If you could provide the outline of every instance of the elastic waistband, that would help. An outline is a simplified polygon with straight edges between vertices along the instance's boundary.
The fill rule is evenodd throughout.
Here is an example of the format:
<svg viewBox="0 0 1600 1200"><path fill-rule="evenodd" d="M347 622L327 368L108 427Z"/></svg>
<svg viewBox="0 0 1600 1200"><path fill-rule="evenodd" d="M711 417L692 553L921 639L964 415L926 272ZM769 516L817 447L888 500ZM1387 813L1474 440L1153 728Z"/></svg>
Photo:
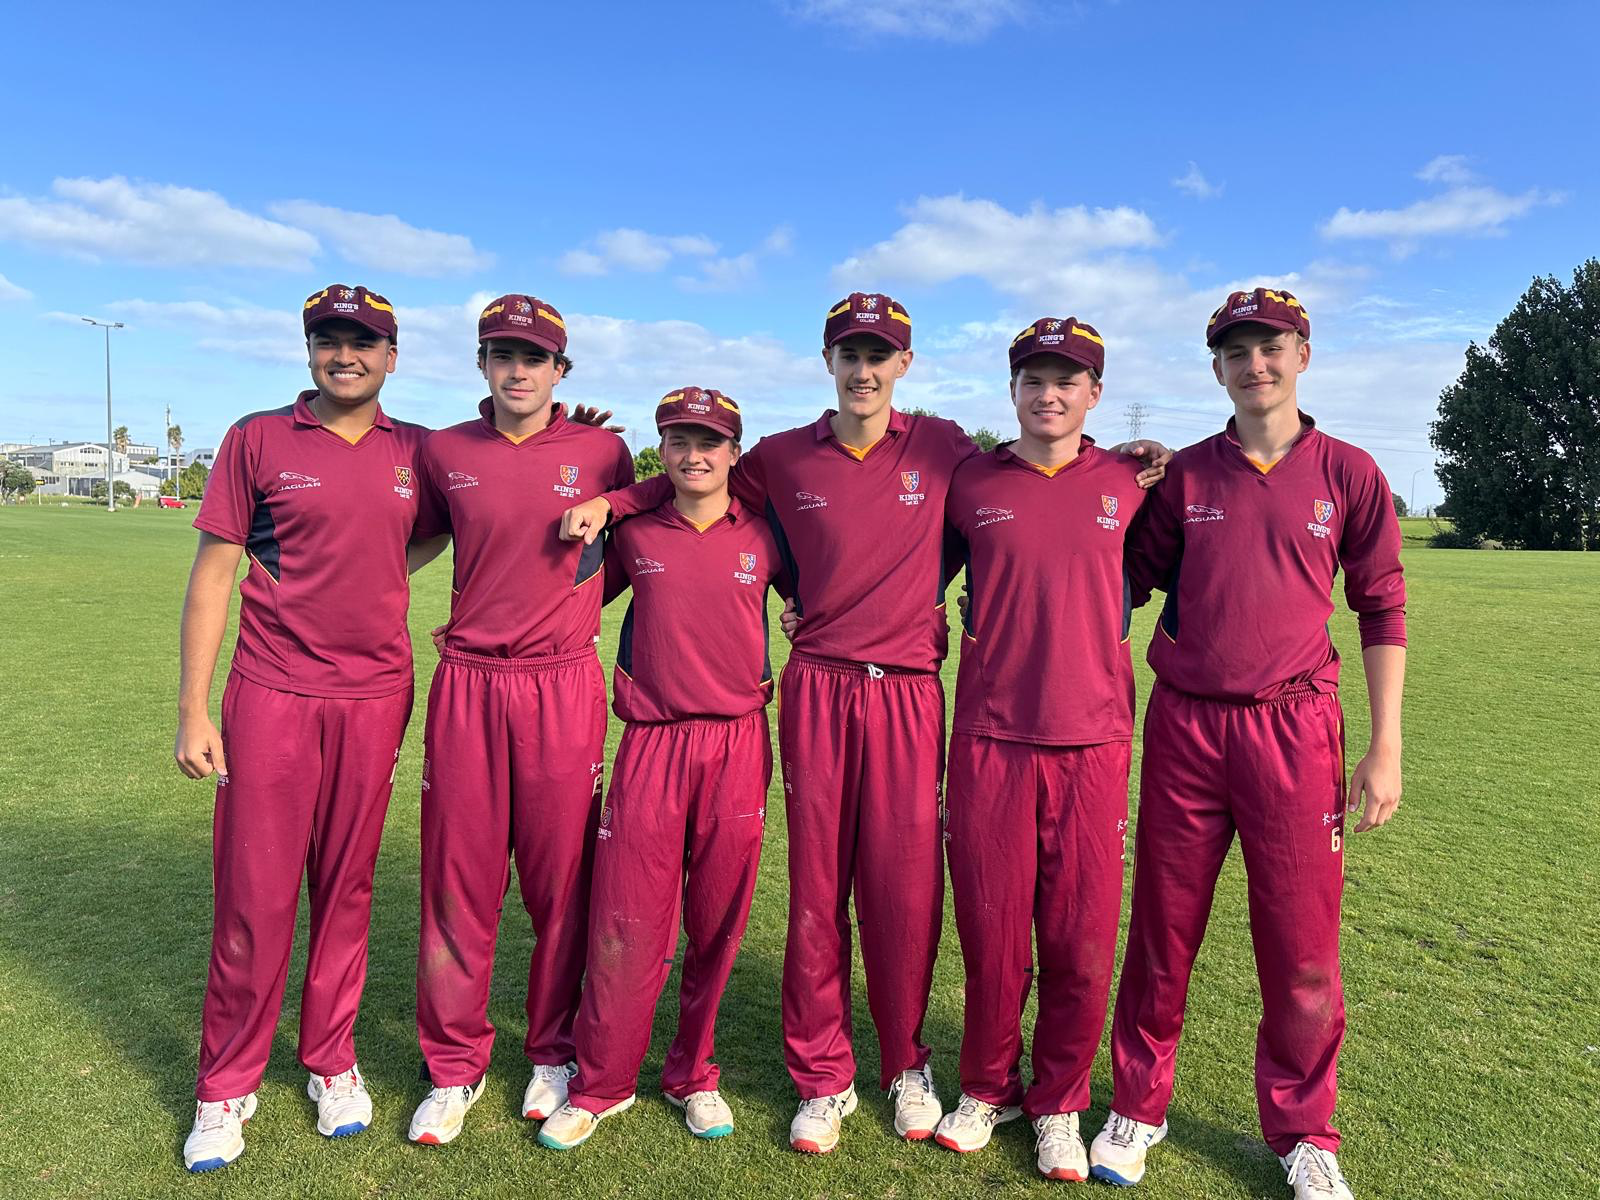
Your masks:
<svg viewBox="0 0 1600 1200"><path fill-rule="evenodd" d="M522 658L510 658L480 655L445 648L440 651L440 662L481 671L514 674L540 673L590 661L598 665L598 654L592 646L562 654Z"/></svg>
<svg viewBox="0 0 1600 1200"><path fill-rule="evenodd" d="M841 675L880 678L887 676L937 677L938 671L920 670L901 667L829 658L794 650L790 656L790 661L800 663L808 668Z"/></svg>
<svg viewBox="0 0 1600 1200"><path fill-rule="evenodd" d="M703 716L662 721L625 721L624 730L637 727L644 729L724 729L743 723L767 723L765 706L740 715L731 717Z"/></svg>
<svg viewBox="0 0 1600 1200"><path fill-rule="evenodd" d="M1260 708L1292 703L1320 696L1331 696L1337 699L1337 689L1322 689L1310 682L1292 684L1274 696L1263 699L1235 699L1214 697L1184 691L1158 681L1156 687L1188 700L1245 708Z"/></svg>

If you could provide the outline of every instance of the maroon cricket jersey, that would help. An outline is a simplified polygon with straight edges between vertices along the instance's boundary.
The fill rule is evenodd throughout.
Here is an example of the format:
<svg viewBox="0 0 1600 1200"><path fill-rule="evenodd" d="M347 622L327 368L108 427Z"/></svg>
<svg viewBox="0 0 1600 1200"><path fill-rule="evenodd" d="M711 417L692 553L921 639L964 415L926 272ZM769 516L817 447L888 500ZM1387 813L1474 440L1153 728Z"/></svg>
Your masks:
<svg viewBox="0 0 1600 1200"><path fill-rule="evenodd" d="M251 564L240 586L241 609L232 669L262 687L311 696L367 699L392 694L412 684L412 652L406 621L409 594L406 551L419 512L415 463L427 429L376 412L373 426L354 444L323 426L310 409L315 390L303 392L291 406L246 416L229 429L218 451L194 527L245 548Z"/></svg>
<svg viewBox="0 0 1600 1200"><path fill-rule="evenodd" d="M659 722L705 717L736 718L761 708L772 696L772 678L768 654L767 587L779 579L783 568L768 524L733 499L726 514L701 531L669 502L620 522L612 531L606 557L606 600L631 586L633 594L620 633L613 687L613 711L624 721Z"/></svg>
<svg viewBox="0 0 1600 1200"><path fill-rule="evenodd" d="M956 466L979 451L958 425L946 419L892 412L886 435L862 453L844 445L832 434L829 409L815 423L765 437L736 463L730 477L732 491L748 508L766 517L793 588L801 622L794 640L794 650L821 657L917 671L935 671L947 652L948 634L943 592L948 580L944 532L945 497ZM657 505L672 494L671 484L660 478L618 495L606 495L616 519Z"/></svg>
<svg viewBox="0 0 1600 1200"><path fill-rule="evenodd" d="M1124 572L1123 545L1147 495L1135 482L1141 464L1133 457L1101 450L1086 436L1078 457L1050 473L1018 457L1008 444L969 460L957 470L946 505L947 519L964 542L969 595L963 628L954 720L954 732L1046 745L1082 745L1132 740L1134 688L1128 632L1131 611Z"/></svg>
<svg viewBox="0 0 1600 1200"><path fill-rule="evenodd" d="M1184 693L1239 703L1272 699L1291 687L1308 684L1320 692L1336 691L1340 661L1328 632L1335 576L1344 569L1346 602L1358 616L1362 645L1405 645L1405 588L1400 558L1401 538L1388 483L1372 458L1363 450L1322 433L1304 413L1302 433L1283 457L1265 473L1243 453L1231 419L1225 431L1176 453L1148 507L1139 535L1130 546L1130 574L1140 603L1153 585L1168 593L1147 657L1160 681Z"/></svg>
<svg viewBox="0 0 1600 1200"><path fill-rule="evenodd" d="M425 440L420 456L421 507L416 528L418 539L449 532L454 540L452 603L445 644L451 650L493 657L522 658L564 654L593 644L598 634L602 595L602 543L563 542L558 536L561 515L568 507L633 481L632 457L616 434L568 420L560 403L553 405L549 425L517 442L494 428L492 399L479 405L480 418L436 431Z"/></svg>

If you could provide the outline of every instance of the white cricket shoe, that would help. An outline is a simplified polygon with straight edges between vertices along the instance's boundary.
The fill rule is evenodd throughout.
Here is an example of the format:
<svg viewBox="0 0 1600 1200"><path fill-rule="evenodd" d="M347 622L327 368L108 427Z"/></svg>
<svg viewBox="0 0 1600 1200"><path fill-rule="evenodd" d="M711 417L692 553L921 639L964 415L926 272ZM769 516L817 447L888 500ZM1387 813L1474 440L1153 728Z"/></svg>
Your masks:
<svg viewBox="0 0 1600 1200"><path fill-rule="evenodd" d="M370 1125L372 1120L372 1102L357 1065L352 1063L351 1068L339 1074L330 1076L310 1074L307 1087L307 1095L317 1106L318 1116L317 1129L324 1137L341 1138L360 1133Z"/></svg>
<svg viewBox="0 0 1600 1200"><path fill-rule="evenodd" d="M1049 1179L1081 1183L1088 1178L1089 1167L1087 1153L1080 1133L1078 1112L1044 1114L1032 1121L1036 1136L1036 1164L1040 1174Z"/></svg>
<svg viewBox="0 0 1600 1200"><path fill-rule="evenodd" d="M957 1152L965 1153L981 1150L989 1144L995 1126L1022 1117L1020 1106L996 1106L962 1092L955 1110L944 1115L938 1124L935 1139L940 1145Z"/></svg>
<svg viewBox="0 0 1600 1200"><path fill-rule="evenodd" d="M898 1134L908 1140L923 1140L932 1138L943 1116L943 1109L933 1083L931 1067L925 1065L922 1069L903 1071L890 1086L889 1095L895 1105L894 1127Z"/></svg>
<svg viewBox="0 0 1600 1200"><path fill-rule="evenodd" d="M549 1148L560 1150L571 1150L588 1139L602 1119L622 1112L633 1106L637 1095L631 1095L611 1107L599 1112L592 1112L569 1103L563 1103L542 1125L538 1135L539 1143Z"/></svg>
<svg viewBox="0 0 1600 1200"><path fill-rule="evenodd" d="M824 1154L831 1152L839 1143L842 1120L857 1110L858 1097L852 1084L842 1093L802 1101L790 1126L790 1143L792 1148L805 1153Z"/></svg>
<svg viewBox="0 0 1600 1200"><path fill-rule="evenodd" d="M243 1097L213 1102L197 1101L194 1123L183 1149L185 1169L191 1172L204 1172L218 1169L235 1161L244 1152L242 1125L250 1120L257 1108L257 1095L253 1092Z"/></svg>
<svg viewBox="0 0 1600 1200"><path fill-rule="evenodd" d="M1352 1191L1339 1169L1334 1153L1309 1142L1298 1142L1291 1154L1280 1158L1296 1200L1353 1200Z"/></svg>
<svg viewBox="0 0 1600 1200"><path fill-rule="evenodd" d="M1094 1178L1120 1186L1132 1186L1140 1182L1145 1173L1145 1159L1147 1150L1164 1139L1169 1129L1165 1120L1158 1126L1137 1121L1113 1111L1108 1114L1107 1122L1092 1143L1089 1153L1090 1175Z"/></svg>
<svg viewBox="0 0 1600 1200"><path fill-rule="evenodd" d="M686 1127L696 1137L708 1139L721 1138L732 1134L734 1130L733 1115L730 1108L717 1090L701 1090L682 1098L667 1093L666 1098L672 1105L684 1110Z"/></svg>
<svg viewBox="0 0 1600 1200"><path fill-rule="evenodd" d="M577 1071L576 1062L564 1064L534 1064L531 1078L525 1090L522 1106L523 1116L530 1120L545 1120L567 1103L569 1082Z"/></svg>
<svg viewBox="0 0 1600 1200"><path fill-rule="evenodd" d="M487 1081L485 1076L474 1084L434 1087L415 1111L407 1135L412 1142L429 1145L444 1145L454 1140L461 1132L467 1111L478 1101Z"/></svg>

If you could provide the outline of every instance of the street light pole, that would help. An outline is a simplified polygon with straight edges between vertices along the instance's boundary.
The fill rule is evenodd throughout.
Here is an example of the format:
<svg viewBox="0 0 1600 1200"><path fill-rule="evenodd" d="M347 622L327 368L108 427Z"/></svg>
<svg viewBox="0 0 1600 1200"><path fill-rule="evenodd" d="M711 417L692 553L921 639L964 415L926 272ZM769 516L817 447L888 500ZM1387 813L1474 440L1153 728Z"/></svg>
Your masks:
<svg viewBox="0 0 1600 1200"><path fill-rule="evenodd" d="M86 317L81 317L82 322L105 329L106 402L107 438L106 446L107 456L106 476L108 512L115 512L114 485L114 460L115 452L112 437L112 407L110 349L109 333L113 329L120 329L125 326L120 322L104 322Z"/></svg>
<svg viewBox="0 0 1600 1200"><path fill-rule="evenodd" d="M1428 468L1425 467L1414 470L1410 491L1410 504L1408 507L1408 514L1415 517L1415 488L1417 476Z"/></svg>

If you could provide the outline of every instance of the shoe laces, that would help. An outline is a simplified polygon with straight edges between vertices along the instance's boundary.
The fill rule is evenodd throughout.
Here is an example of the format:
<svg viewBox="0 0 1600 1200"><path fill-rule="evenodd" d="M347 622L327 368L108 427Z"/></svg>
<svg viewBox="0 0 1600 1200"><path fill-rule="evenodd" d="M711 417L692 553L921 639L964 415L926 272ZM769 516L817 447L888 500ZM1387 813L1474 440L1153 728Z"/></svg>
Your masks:
<svg viewBox="0 0 1600 1200"><path fill-rule="evenodd" d="M1299 1176L1309 1187L1329 1196L1336 1195L1336 1180L1341 1178L1334 1155L1329 1151L1308 1142L1299 1142L1285 1163L1288 1183L1292 1186Z"/></svg>
<svg viewBox="0 0 1600 1200"><path fill-rule="evenodd" d="M801 1101L799 1107L799 1113L810 1119L829 1120L834 1109L843 1107L843 1103L838 1095L832 1095L813 1098Z"/></svg>
<svg viewBox="0 0 1600 1200"><path fill-rule="evenodd" d="M230 1119L237 1119L237 1115L242 1109L242 1098L232 1100L214 1101L198 1101L195 1125L203 1132L211 1132L223 1128Z"/></svg>
<svg viewBox="0 0 1600 1200"><path fill-rule="evenodd" d="M553 1083L563 1082L570 1078L571 1073L567 1064L535 1064L533 1068L533 1079Z"/></svg>
<svg viewBox="0 0 1600 1200"><path fill-rule="evenodd" d="M720 1092L714 1089L693 1092L683 1099L686 1107L693 1105L699 1102L714 1104L720 1101Z"/></svg>
<svg viewBox="0 0 1600 1200"><path fill-rule="evenodd" d="M1064 1113L1057 1113L1044 1116L1037 1122L1036 1129L1039 1149L1058 1148L1064 1145L1069 1145L1075 1140L1082 1140L1078 1136L1078 1131L1072 1118L1074 1114Z"/></svg>
<svg viewBox="0 0 1600 1200"><path fill-rule="evenodd" d="M958 1102L956 1112L958 1117L971 1121L983 1121L992 1125L998 1112L997 1107L970 1095L963 1094Z"/></svg>
<svg viewBox="0 0 1600 1200"><path fill-rule="evenodd" d="M927 1099L931 1090L931 1082L925 1070L908 1070L900 1074L890 1091L909 1103L920 1103Z"/></svg>
<svg viewBox="0 0 1600 1200"><path fill-rule="evenodd" d="M334 1076L322 1076L324 1087L324 1097L336 1100L342 1100L352 1098L361 1086L361 1080L357 1068L353 1066L349 1070Z"/></svg>
<svg viewBox="0 0 1600 1200"><path fill-rule="evenodd" d="M1113 1112L1110 1116L1108 1138L1111 1143L1122 1148L1131 1148L1138 1134L1139 1123L1131 1118Z"/></svg>

